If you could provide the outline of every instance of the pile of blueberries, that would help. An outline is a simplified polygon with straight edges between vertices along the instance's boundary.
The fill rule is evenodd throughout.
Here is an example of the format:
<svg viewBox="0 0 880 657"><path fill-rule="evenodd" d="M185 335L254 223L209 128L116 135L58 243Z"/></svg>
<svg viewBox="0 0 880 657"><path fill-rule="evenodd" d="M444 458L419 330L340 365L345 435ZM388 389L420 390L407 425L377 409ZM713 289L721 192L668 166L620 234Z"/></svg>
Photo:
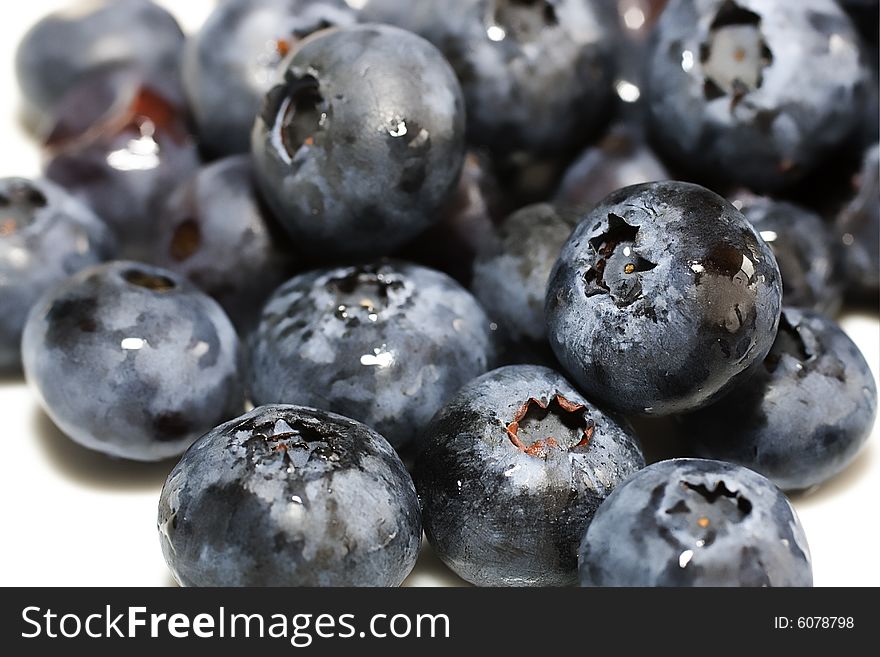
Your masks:
<svg viewBox="0 0 880 657"><path fill-rule="evenodd" d="M166 562L181 585L399 586L416 562L424 532L437 555L458 575L478 585L810 586L810 551L796 515L783 492L813 488L847 468L873 429L878 394L867 361L832 318L847 304L876 310L880 288L877 0L224 0L197 34L186 38L171 15L149 0L104 0L48 16L27 32L15 60L28 123L45 148L45 178L0 180L0 367L23 372L54 424L80 445L119 458L150 462L179 456L160 495L158 529ZM641 445L659 450L649 417L661 418L688 443L687 453L647 466Z"/></svg>

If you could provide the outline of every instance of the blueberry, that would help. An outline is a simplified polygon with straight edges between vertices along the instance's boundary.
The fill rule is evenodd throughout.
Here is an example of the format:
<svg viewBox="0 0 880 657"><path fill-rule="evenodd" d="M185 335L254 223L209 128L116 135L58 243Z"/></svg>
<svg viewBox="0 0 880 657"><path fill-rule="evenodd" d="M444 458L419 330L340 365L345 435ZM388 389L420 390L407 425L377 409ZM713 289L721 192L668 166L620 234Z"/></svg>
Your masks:
<svg viewBox="0 0 880 657"><path fill-rule="evenodd" d="M355 15L342 0L230 0L214 9L199 32L187 44L182 72L185 88L204 144L210 151L223 155L247 152L250 146L250 134L263 97L270 89L275 70L287 53L303 39L318 30L334 26L353 24Z"/></svg>
<svg viewBox="0 0 880 657"><path fill-rule="evenodd" d="M201 169L171 196L157 225L158 243L153 262L184 275L219 302L239 329L246 332L256 324L263 305L270 294L292 274L298 258L256 193L252 179L252 166L247 156L233 156L216 162Z"/></svg>
<svg viewBox="0 0 880 657"><path fill-rule="evenodd" d="M534 155L554 155L575 152L603 125L613 106L614 42L618 34L615 8L608 2L573 0L475 0L432 1L369 0L362 11L363 19L393 23L420 34L439 47L451 63L461 81L467 105L468 133L471 143L487 147L500 157L522 152Z"/></svg>
<svg viewBox="0 0 880 657"><path fill-rule="evenodd" d="M675 459L648 466L613 491L597 512L585 535L579 554L580 581L583 586L696 587L742 586L747 587L812 586L811 558L805 535L794 510L784 495L764 477L737 465L698 459Z"/></svg>
<svg viewBox="0 0 880 657"><path fill-rule="evenodd" d="M488 319L474 298L449 277L427 268L396 261L385 261L378 264L317 270L298 275L282 286L268 301L251 343L250 394L255 403L297 403L341 413L369 424L398 448L410 443L441 405L463 384L490 368L493 358L493 340Z"/></svg>
<svg viewBox="0 0 880 657"><path fill-rule="evenodd" d="M511 356L515 359L515 352L524 352L527 358L539 353L546 343L544 315L544 301L548 279L561 249L577 222L575 214L560 211L550 204L539 204L520 209L499 226L497 238L491 246L485 247L475 263L472 290L493 321L497 322L503 338L510 343Z"/></svg>
<svg viewBox="0 0 880 657"><path fill-rule="evenodd" d="M858 348L833 321L814 312L785 308L777 338L763 365L751 378L715 404L686 418L686 431L698 455L737 463L761 473L785 490L804 489L823 482L840 472L851 463L871 433L877 409L877 391L870 368Z"/></svg>
<svg viewBox="0 0 880 657"><path fill-rule="evenodd" d="M488 373L466 385L437 414L425 432L423 449L417 460L415 472L427 538L440 558L461 577L480 586L556 586L576 583L578 543L601 501L618 485L644 465L642 453L630 430L586 401L562 376L544 366L508 366Z"/></svg>
<svg viewBox="0 0 880 657"><path fill-rule="evenodd" d="M364 25L329 31L306 41L286 60L254 126L252 142L257 179L277 216L295 240L328 255L379 256L388 254L435 221L438 212L456 188L465 154L463 101L460 88L451 69L437 49L420 37L390 26Z"/></svg>
<svg viewBox="0 0 880 657"><path fill-rule="evenodd" d="M840 240L840 268L846 284L848 294L855 299L866 299L876 306L880 287L880 145L876 144L865 153L861 171L854 180L854 194L838 215L836 222L836 230Z"/></svg>
<svg viewBox="0 0 880 657"><path fill-rule="evenodd" d="M585 217L564 246L549 282L545 307L548 335L553 352L588 397L620 412L666 415L699 408L726 392L763 360L775 338L781 307L781 277L771 250L734 206L705 188L682 182L662 182L633 186L615 192Z"/></svg>
<svg viewBox="0 0 880 657"><path fill-rule="evenodd" d="M151 462L180 454L204 431L242 411L243 393L239 378L239 344L233 327L218 304L172 272L132 262L117 261L85 269L46 293L31 311L24 330L22 352L25 374L47 414L71 439L91 449L117 457Z"/></svg>
<svg viewBox="0 0 880 657"><path fill-rule="evenodd" d="M53 183L15 178L1 178L0 183L0 371L13 371L20 367L21 360L20 351L21 335L29 310L46 290L79 270L112 257L116 248L108 227L90 210Z"/></svg>
<svg viewBox="0 0 880 657"><path fill-rule="evenodd" d="M150 254L156 229L156 219L166 198L180 182L196 171L199 161L195 143L188 134L185 111L153 87L144 86L140 78L127 72L114 71L104 75L96 76L76 87L61 101L59 119L46 140L46 176L84 200L113 228L125 257L145 258Z"/></svg>
<svg viewBox="0 0 880 657"><path fill-rule="evenodd" d="M112 68L123 68L133 70L154 84L161 84L164 91L176 98L181 97L178 69L184 42L184 34L171 14L150 0L97 0L47 15L29 30L18 47L15 63L18 82L30 110L36 112L40 121L53 115L61 98L77 84L94 73Z"/></svg>
<svg viewBox="0 0 880 657"><path fill-rule="evenodd" d="M659 148L686 171L702 180L738 183L760 191L778 190L797 181L817 166L858 127L868 91L869 75L852 22L832 0L806 0L798 3L785 0L672 0L658 23L649 64L647 92L650 130Z"/></svg>
<svg viewBox="0 0 880 657"><path fill-rule="evenodd" d="M167 478L159 501L158 526L164 556L176 580L183 586L398 586L410 572L420 551L421 531L418 502L411 478L395 452L381 436L363 424L326 412L295 406L263 406L204 434L186 453Z"/></svg>
<svg viewBox="0 0 880 657"><path fill-rule="evenodd" d="M495 224L502 220L505 200L487 157L482 152L470 151L467 155L456 190L441 212L439 220L394 255L399 258L413 261L447 273L463 285L469 285L473 275L474 260L486 242L491 241Z"/></svg>
<svg viewBox="0 0 880 657"><path fill-rule="evenodd" d="M555 202L562 205L584 206L589 209L599 204L606 196L620 188L637 184L669 179L670 175L648 146L641 141L634 130L621 126L615 126L600 142L587 148L566 171L555 196Z"/></svg>
<svg viewBox="0 0 880 657"><path fill-rule="evenodd" d="M787 202L741 193L733 202L752 224L771 248L779 266L783 285L783 302L788 307L812 309L829 314L835 313L841 306L841 287L835 271L835 255L831 233L821 217L807 209Z"/></svg>

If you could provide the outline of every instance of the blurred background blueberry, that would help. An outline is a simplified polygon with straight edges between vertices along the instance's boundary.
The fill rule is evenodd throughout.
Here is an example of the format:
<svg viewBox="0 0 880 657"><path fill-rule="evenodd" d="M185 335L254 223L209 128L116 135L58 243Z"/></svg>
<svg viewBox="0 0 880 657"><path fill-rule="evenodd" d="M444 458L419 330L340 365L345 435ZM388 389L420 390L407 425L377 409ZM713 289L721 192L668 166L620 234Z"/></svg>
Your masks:
<svg viewBox="0 0 880 657"><path fill-rule="evenodd" d="M20 348L22 331L29 311L45 291L82 269L113 257L116 247L111 233L105 224L86 206L59 187L47 181L18 178L2 178L0 182L0 372L17 371L21 365Z"/></svg>
<svg viewBox="0 0 880 657"><path fill-rule="evenodd" d="M215 162L202 168L171 195L157 222L157 246L153 256L154 262L186 277L219 302L241 332L246 333L257 323L263 305L271 293L292 275L300 259L256 191L252 175L252 167L248 156L233 156Z"/></svg>
<svg viewBox="0 0 880 657"><path fill-rule="evenodd" d="M247 152L250 147L250 134L264 96L273 84L275 70L287 54L298 46L303 39L318 30L355 23L354 13L343 0L230 0L217 6L197 33L187 43L182 71L186 95L195 118L203 147L212 154L225 155Z"/></svg>

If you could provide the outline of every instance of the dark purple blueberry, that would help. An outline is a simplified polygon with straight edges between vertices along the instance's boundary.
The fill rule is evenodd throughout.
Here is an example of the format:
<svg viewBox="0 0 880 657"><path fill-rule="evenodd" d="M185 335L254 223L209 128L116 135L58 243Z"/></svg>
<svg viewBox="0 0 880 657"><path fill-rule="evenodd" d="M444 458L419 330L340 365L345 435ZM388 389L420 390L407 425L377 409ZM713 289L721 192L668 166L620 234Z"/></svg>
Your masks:
<svg viewBox="0 0 880 657"><path fill-rule="evenodd" d="M611 2L592 0L457 0L438 2L431 0L368 0L362 12L363 19L392 23L422 35L441 49L457 73L466 98L469 142L489 148L496 156L507 157L520 152L535 156L554 156L574 153L602 127L613 106L614 44L618 35L616 9Z"/></svg>
<svg viewBox="0 0 880 657"><path fill-rule="evenodd" d="M785 308L777 338L763 365L753 376L715 404L687 417L685 430L697 455L734 462L759 472L785 490L803 489L824 482L840 472L852 462L872 431L877 409L877 391L871 370L858 348L835 322L816 313Z"/></svg>
<svg viewBox="0 0 880 657"><path fill-rule="evenodd" d="M239 329L246 332L256 324L265 301L272 292L291 276L299 258L257 195L253 182L250 158L246 156L233 156L206 166L181 186L170 198L158 222L157 231L158 245L153 259L155 263L185 276L218 301Z"/></svg>
<svg viewBox="0 0 880 657"><path fill-rule="evenodd" d="M876 307L880 290L880 146L875 145L866 152L861 171L853 180L854 195L837 216L836 229L840 242L839 260L848 295L857 300L866 300Z"/></svg>
<svg viewBox="0 0 880 657"><path fill-rule="evenodd" d="M36 113L35 120L41 124L54 115L62 98L79 83L91 75L110 69L127 69L156 85L176 100L182 97L179 78L179 65L184 43L184 35L174 18L168 11L149 0L95 0L87 3L82 2L46 16L31 28L18 47L15 64L18 81L28 110Z"/></svg>
<svg viewBox="0 0 880 657"><path fill-rule="evenodd" d="M692 177L717 184L741 184L758 191L773 191L793 184L818 166L838 146L845 142L859 126L868 92L869 71L853 24L833 0L672 0L661 17L648 61L647 95L651 133L659 149Z"/></svg>
<svg viewBox="0 0 880 657"><path fill-rule="evenodd" d="M480 586L563 586L577 582L577 551L580 540L596 509L614 488L645 465L642 453L629 428L592 406L562 376L547 368L525 365L500 368L472 381L451 398L426 429L415 472L427 538L438 556L461 577Z"/></svg>
<svg viewBox="0 0 880 657"><path fill-rule="evenodd" d="M225 155L249 151L251 131L263 98L272 86L276 69L288 52L298 46L300 41L314 32L329 27L354 24L354 13L343 0L230 0L215 8L201 29L187 44L182 72L186 93L198 126L203 145L214 154Z"/></svg>
<svg viewBox="0 0 880 657"><path fill-rule="evenodd" d="M46 413L71 439L85 447L117 457L141 461L154 461L179 455L202 433L242 411L244 399L240 377L240 351L236 331L218 304L173 272L133 262L115 261L83 270L47 292L32 309L23 332L22 353L25 374Z"/></svg>
<svg viewBox="0 0 880 657"><path fill-rule="evenodd" d="M810 309L832 315L840 308L842 300L842 288L835 270L835 254L832 234L820 216L804 208L787 202L742 193L733 198L733 204L745 215L772 250L779 266L783 285L783 304L788 307Z"/></svg>
<svg viewBox="0 0 880 657"><path fill-rule="evenodd" d="M109 229L91 210L57 186L47 181L18 178L1 178L0 183L0 372L17 370L21 363L20 349L22 332L29 311L45 291L80 270L113 257L115 244Z"/></svg>
<svg viewBox="0 0 880 657"><path fill-rule="evenodd" d="M474 265L474 274L471 288L491 319L498 324L500 336L505 343L506 359L512 362L531 362L542 356L545 361L552 359L547 345L544 314L544 304L548 279L562 247L578 222L579 216L571 212L561 211L549 204L539 204L526 207L513 214L501 224L495 237L482 250Z"/></svg>
<svg viewBox="0 0 880 657"><path fill-rule="evenodd" d="M566 171L555 197L556 204L593 208L612 192L627 186L669 179L669 173L647 145L640 141L634 131L623 126L616 126L598 143L587 148Z"/></svg>
<svg viewBox="0 0 880 657"><path fill-rule="evenodd" d="M465 154L464 107L459 84L440 52L423 38L391 26L365 25L327 31L303 42L283 64L254 127L252 142L257 180L276 215L297 243L328 256L380 256L390 253L438 220L438 212L455 191Z"/></svg>
<svg viewBox="0 0 880 657"><path fill-rule="evenodd" d="M813 582L810 552L803 529L793 508L784 495L764 477L737 465L699 459L675 459L648 466L616 488L598 510L585 535L579 554L580 581L582 586L615 587L811 587Z"/></svg>
<svg viewBox="0 0 880 657"><path fill-rule="evenodd" d="M402 462L385 439L367 426L332 413L296 406L262 406L207 433L188 450L166 480L159 502L158 528L164 556L177 582L184 586L398 586L410 572L420 551L421 531L418 501L413 483Z"/></svg>
<svg viewBox="0 0 880 657"><path fill-rule="evenodd" d="M445 272L463 285L469 285L473 274L474 258L492 238L494 227L502 218L501 209L504 204L498 182L493 174L489 163L482 153L471 151L466 156L457 188L441 213L439 221L401 249L397 256Z"/></svg>
<svg viewBox="0 0 880 657"><path fill-rule="evenodd" d="M74 89L61 101L59 119L45 142L47 177L88 203L114 230L124 255L140 258L149 256L154 246L157 218L166 199L176 186L196 171L199 162L196 145L188 133L184 111L151 87L144 86L138 76L119 71L91 79Z"/></svg>
<svg viewBox="0 0 880 657"><path fill-rule="evenodd" d="M769 351L775 337L780 314L782 290L779 271L773 253L742 214L721 197L700 186L679 182L662 182L627 187L612 194L584 218L564 246L549 282L545 307L549 342L560 362L589 398L619 412L666 416L706 406L751 373Z"/></svg>
<svg viewBox="0 0 880 657"><path fill-rule="evenodd" d="M377 264L317 270L298 275L282 286L266 303L260 324L251 339L250 393L254 403L297 403L337 412L369 424L399 449L412 442L434 413L460 386L493 366L494 342L490 322L475 299L446 274L398 261L383 261Z"/></svg>

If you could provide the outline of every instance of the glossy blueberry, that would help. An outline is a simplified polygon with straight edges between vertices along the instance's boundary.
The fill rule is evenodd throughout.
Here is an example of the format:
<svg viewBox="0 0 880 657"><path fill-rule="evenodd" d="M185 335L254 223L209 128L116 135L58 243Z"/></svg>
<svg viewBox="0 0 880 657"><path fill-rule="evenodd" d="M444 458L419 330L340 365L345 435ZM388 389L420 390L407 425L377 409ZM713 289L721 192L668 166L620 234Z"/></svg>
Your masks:
<svg viewBox="0 0 880 657"><path fill-rule="evenodd" d="M354 14L342 0L231 0L216 7L201 29L187 44L182 72L187 97L198 125L203 144L212 152L222 155L247 152L250 146L250 134L263 97L271 88L275 70L286 54L304 38L320 29L354 23Z"/></svg>
<svg viewBox="0 0 880 657"><path fill-rule="evenodd" d="M205 434L188 450L166 480L159 502L158 525L163 554L176 580L183 586L398 586L411 571L419 552L421 531L418 501L413 483L402 462L384 438L365 425L334 414L303 407L277 405L260 407Z"/></svg>
<svg viewBox="0 0 880 657"><path fill-rule="evenodd" d="M866 152L861 170L854 180L854 195L837 216L836 230L840 240L840 266L849 295L858 299L866 299L875 305L880 291L880 146L875 145Z"/></svg>
<svg viewBox="0 0 880 657"><path fill-rule="evenodd" d="M680 167L701 180L745 185L759 191L778 190L802 178L854 132L862 117L862 106L867 98L869 74L852 23L833 0L672 0L658 22L646 80L651 132L658 147Z"/></svg>
<svg viewBox="0 0 880 657"><path fill-rule="evenodd" d="M25 375L50 418L75 442L112 456L142 461L153 461L181 454L200 434L241 411L244 399L239 377L239 343L234 329L218 304L173 272L132 262L117 261L85 269L49 291L31 310L23 335L22 352Z"/></svg>
<svg viewBox="0 0 880 657"><path fill-rule="evenodd" d="M807 209L787 202L741 193L733 202L753 225L773 252L780 269L783 286L783 303L788 307L812 309L829 314L835 313L841 306L841 286L835 270L835 255L832 235L821 217Z"/></svg>
<svg viewBox="0 0 880 657"><path fill-rule="evenodd" d="M46 181L4 177L0 182L0 371L15 371L20 365L21 335L29 310L46 290L79 270L114 256L115 244L108 228L90 209L55 185Z"/></svg>
<svg viewBox="0 0 880 657"><path fill-rule="evenodd" d="M737 208L707 189L687 183L661 181L617 190L585 217L566 243L549 281L545 309L549 342L559 361L589 398L621 412L665 415L697 409L727 391L767 354L775 338L781 307L781 280L773 253Z"/></svg>
<svg viewBox="0 0 880 657"><path fill-rule="evenodd" d="M46 140L46 176L87 202L114 230L124 255L140 259L151 254L160 208L175 187L197 170L199 160L195 143L188 133L184 110L152 87L144 86L140 78L127 72L115 71L89 79L75 88L61 101L59 119Z"/></svg>
<svg viewBox="0 0 880 657"><path fill-rule="evenodd" d="M544 305L548 279L561 249L579 219L574 213L560 211L550 204L537 204L521 209L505 220L498 229L496 238L483 251L475 262L472 289L492 320L498 324L503 339L510 342L513 350L534 351L537 345L546 345Z"/></svg>
<svg viewBox="0 0 880 657"><path fill-rule="evenodd" d="M579 541L597 508L615 487L645 465L642 453L630 430L586 401L562 376L547 368L526 365L505 367L485 374L462 388L435 417L423 435L423 449L416 462L416 478L427 538L440 558L461 577L476 584L487 586L557 586L575 584Z"/></svg>
<svg viewBox="0 0 880 657"><path fill-rule="evenodd" d="M421 34L444 52L460 79L466 100L469 138L472 143L490 148L497 156L519 152L543 156L575 152L602 126L613 105L614 44L617 33L614 3L589 0L455 0L437 3L433 0L369 0L362 12L364 19L392 23Z"/></svg>
<svg viewBox="0 0 880 657"><path fill-rule="evenodd" d="M398 448L410 443L445 401L463 384L487 370L493 364L493 337L488 318L474 298L445 274L399 261L385 261L378 264L311 271L294 277L280 288L267 303L251 344L250 391L254 403L294 403L322 408L350 416L373 427Z"/></svg>
<svg viewBox="0 0 880 657"><path fill-rule="evenodd" d="M245 156L233 156L206 166L181 186L170 198L158 223L158 244L153 260L160 265L185 276L218 301L239 329L246 331L256 324L265 301L276 288L290 277L298 258L253 188L251 160Z"/></svg>
<svg viewBox="0 0 880 657"><path fill-rule="evenodd" d="M328 31L304 42L285 62L254 126L252 142L257 179L271 207L295 240L327 255L387 255L437 220L437 212L454 192L465 156L463 99L456 77L438 50L422 38L387 25L364 25Z"/></svg>
<svg viewBox="0 0 880 657"><path fill-rule="evenodd" d="M871 433L877 409L877 391L871 370L858 348L835 322L817 313L786 308L783 313L778 336L762 367L747 381L715 404L686 418L686 432L697 455L737 463L761 473L785 490L804 489L827 480L849 466Z"/></svg>
<svg viewBox="0 0 880 657"><path fill-rule="evenodd" d="M805 535L795 512L786 497L764 477L740 466L714 461L694 459L675 459L648 466L613 491L597 512L584 537L579 554L580 581L583 586L620 587L717 587L812 586L811 558Z"/></svg>
<svg viewBox="0 0 880 657"><path fill-rule="evenodd" d="M600 142L587 148L566 171L555 196L555 203L562 205L580 206L591 209L600 203L607 195L626 186L669 179L669 173L647 145L640 140L634 130L621 126L615 126Z"/></svg>
<svg viewBox="0 0 880 657"><path fill-rule="evenodd" d="M97 72L113 68L124 68L134 71L176 99L181 97L178 69L185 36L171 14L150 0L97 0L68 8L46 16L30 29L18 47L15 63L18 82L29 109L38 113L38 120L52 116L64 95L85 78Z"/></svg>

